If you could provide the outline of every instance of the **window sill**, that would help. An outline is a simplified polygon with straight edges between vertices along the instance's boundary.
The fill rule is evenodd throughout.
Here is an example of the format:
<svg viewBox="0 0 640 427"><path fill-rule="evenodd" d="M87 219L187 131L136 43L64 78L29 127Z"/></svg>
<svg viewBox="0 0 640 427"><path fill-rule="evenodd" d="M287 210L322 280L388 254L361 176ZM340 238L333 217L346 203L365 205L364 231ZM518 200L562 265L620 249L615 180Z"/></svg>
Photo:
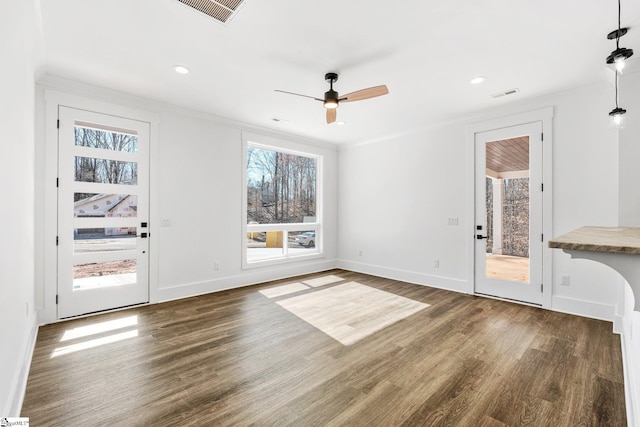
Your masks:
<svg viewBox="0 0 640 427"><path fill-rule="evenodd" d="M248 262L245 260L243 260L243 270L265 267L276 265L280 265L312 260L326 258L322 252L314 252L316 253L291 256L284 258L273 258Z"/></svg>

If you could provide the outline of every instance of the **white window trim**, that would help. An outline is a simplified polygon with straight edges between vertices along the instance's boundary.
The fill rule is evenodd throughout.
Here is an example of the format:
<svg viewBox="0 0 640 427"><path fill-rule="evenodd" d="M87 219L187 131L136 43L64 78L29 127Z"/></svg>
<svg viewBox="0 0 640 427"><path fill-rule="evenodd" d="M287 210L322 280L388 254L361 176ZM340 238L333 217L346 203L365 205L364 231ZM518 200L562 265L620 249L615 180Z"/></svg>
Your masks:
<svg viewBox="0 0 640 427"><path fill-rule="evenodd" d="M242 132L243 143L242 168L242 233L241 237L242 247L242 269L249 269L290 263L315 259L324 258L322 227L323 221L323 155L320 150L314 147L300 144L282 139L250 133ZM316 221L312 223L264 224L247 224L247 154L249 145L269 150L312 158L316 158ZM248 262L247 257L247 232L265 232L267 231L283 231L283 241L287 242L288 232L305 231L312 231L316 232L315 250L302 254L288 254L288 244L284 245L282 256Z"/></svg>

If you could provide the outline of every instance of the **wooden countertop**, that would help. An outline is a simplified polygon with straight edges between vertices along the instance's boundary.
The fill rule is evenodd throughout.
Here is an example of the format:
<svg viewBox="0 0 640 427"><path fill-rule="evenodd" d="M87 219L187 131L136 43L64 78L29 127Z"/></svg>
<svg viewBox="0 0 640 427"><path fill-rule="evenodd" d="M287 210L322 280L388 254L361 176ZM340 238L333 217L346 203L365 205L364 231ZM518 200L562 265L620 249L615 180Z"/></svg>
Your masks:
<svg viewBox="0 0 640 427"><path fill-rule="evenodd" d="M549 241L549 247L570 250L586 251L610 253L640 255L640 227L606 227L586 226L560 236Z"/></svg>

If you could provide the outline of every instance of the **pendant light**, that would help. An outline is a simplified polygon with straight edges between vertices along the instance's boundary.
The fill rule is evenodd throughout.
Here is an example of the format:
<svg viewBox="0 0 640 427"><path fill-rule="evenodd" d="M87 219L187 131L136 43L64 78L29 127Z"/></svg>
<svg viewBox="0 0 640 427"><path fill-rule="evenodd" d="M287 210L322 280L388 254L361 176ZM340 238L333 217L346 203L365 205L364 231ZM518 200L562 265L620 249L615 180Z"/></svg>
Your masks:
<svg viewBox="0 0 640 427"><path fill-rule="evenodd" d="M621 0L618 0L618 28L607 35L608 40L616 39L616 48L606 59L606 64L615 64L615 96L616 108L609 112L612 127L622 128L624 124L624 114L627 113L625 109L619 107L618 102L618 83L619 73L621 74L627 59L633 55L633 49L620 48L618 40L628 32L628 28L621 28Z"/></svg>
<svg viewBox="0 0 640 427"><path fill-rule="evenodd" d="M606 64L615 64L616 70L621 73L625 65L626 60L633 55L633 49L620 48L618 40L628 32L628 28L621 28L621 0L618 0L618 28L607 35L608 40L616 39L616 48L606 59Z"/></svg>
<svg viewBox="0 0 640 427"><path fill-rule="evenodd" d="M618 128L624 128L624 115L626 112L626 110L618 106L618 74L616 71L615 80L615 90L616 108L612 110L609 114L611 122L611 126Z"/></svg>

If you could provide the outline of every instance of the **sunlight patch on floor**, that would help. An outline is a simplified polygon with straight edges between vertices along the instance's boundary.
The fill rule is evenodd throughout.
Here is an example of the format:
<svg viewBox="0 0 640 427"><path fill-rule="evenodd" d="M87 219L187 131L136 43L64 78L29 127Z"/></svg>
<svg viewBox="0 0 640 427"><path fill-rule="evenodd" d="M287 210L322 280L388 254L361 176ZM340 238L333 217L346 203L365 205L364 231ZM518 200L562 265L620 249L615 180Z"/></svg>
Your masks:
<svg viewBox="0 0 640 427"><path fill-rule="evenodd" d="M53 352L51 358L53 358L71 353L88 349L120 341L138 336L138 329L129 331L94 339L77 343L62 347L56 348Z"/></svg>
<svg viewBox="0 0 640 427"><path fill-rule="evenodd" d="M137 325L138 321L138 316L136 315L109 321L97 323L66 330L60 341L62 342L70 340L98 334Z"/></svg>
<svg viewBox="0 0 640 427"><path fill-rule="evenodd" d="M430 306L426 304L354 282L343 284L278 301L279 305L344 345L351 345L374 333Z"/></svg>
<svg viewBox="0 0 640 427"><path fill-rule="evenodd" d="M294 293L305 290L310 289L310 287L298 282L289 284L275 287L261 290L259 292L265 296L269 298L273 298Z"/></svg>
<svg viewBox="0 0 640 427"><path fill-rule="evenodd" d="M312 287L317 287L335 283L345 280L335 275L326 275L328 276L323 276L315 278L301 281L304 283Z"/></svg>
<svg viewBox="0 0 640 427"><path fill-rule="evenodd" d="M138 336L138 329L132 329L127 331L121 332L122 329L134 327L138 325L138 316L134 315L108 321L90 324L66 330L59 342L78 341L77 343L55 348L51 356L53 358L75 352L97 347L103 345L120 341ZM97 335L105 335L96 338Z"/></svg>

